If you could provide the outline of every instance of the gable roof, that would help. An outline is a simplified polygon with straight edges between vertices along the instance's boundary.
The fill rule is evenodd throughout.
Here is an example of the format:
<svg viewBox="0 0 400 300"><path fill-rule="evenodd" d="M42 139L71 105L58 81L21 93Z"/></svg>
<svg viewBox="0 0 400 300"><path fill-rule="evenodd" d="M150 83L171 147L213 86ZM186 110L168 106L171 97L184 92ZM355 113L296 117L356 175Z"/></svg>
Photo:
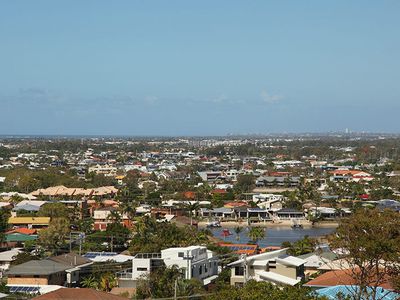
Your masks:
<svg viewBox="0 0 400 300"><path fill-rule="evenodd" d="M32 299L39 300L74 300L78 299L93 300L121 300L126 298L119 296L113 295L105 292L97 291L93 289L85 288L63 288L34 298Z"/></svg>
<svg viewBox="0 0 400 300"><path fill-rule="evenodd" d="M48 275L64 271L70 267L50 260L32 260L25 263L20 264L13 267L6 273L9 275L27 275L25 276L34 275Z"/></svg>
<svg viewBox="0 0 400 300"><path fill-rule="evenodd" d="M73 253L66 253L68 254L64 254L57 256L49 258L51 260L57 262L66 266L73 267L82 265L87 264L93 262L90 260L80 255Z"/></svg>

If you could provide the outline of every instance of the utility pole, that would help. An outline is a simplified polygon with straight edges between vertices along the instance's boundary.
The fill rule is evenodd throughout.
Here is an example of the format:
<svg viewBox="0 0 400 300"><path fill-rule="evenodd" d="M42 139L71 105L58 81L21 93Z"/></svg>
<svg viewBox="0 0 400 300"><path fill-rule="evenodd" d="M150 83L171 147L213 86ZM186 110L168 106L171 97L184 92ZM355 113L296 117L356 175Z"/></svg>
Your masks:
<svg viewBox="0 0 400 300"><path fill-rule="evenodd" d="M113 235L111 235L111 252L113 252L113 239L114 239Z"/></svg>
<svg viewBox="0 0 400 300"><path fill-rule="evenodd" d="M69 253L71 253L72 249L72 231L70 231L69 236Z"/></svg>
<svg viewBox="0 0 400 300"><path fill-rule="evenodd" d="M189 251L188 249L186 254L187 263L186 278L186 279L190 279L189 276L190 278L189 263Z"/></svg>
<svg viewBox="0 0 400 300"><path fill-rule="evenodd" d="M177 298L177 279L175 279L174 290L174 300L178 299Z"/></svg>
<svg viewBox="0 0 400 300"><path fill-rule="evenodd" d="M247 255L245 254L243 255L244 265L244 282L246 285L248 278L248 274L247 259Z"/></svg>

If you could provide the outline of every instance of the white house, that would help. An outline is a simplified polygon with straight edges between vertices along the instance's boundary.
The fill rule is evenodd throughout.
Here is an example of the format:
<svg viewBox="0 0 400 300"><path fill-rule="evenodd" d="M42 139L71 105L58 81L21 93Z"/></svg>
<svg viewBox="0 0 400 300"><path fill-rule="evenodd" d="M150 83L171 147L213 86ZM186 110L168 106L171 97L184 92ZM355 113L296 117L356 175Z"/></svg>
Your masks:
<svg viewBox="0 0 400 300"><path fill-rule="evenodd" d="M293 286L299 283L304 277L304 265L307 261L296 257L286 255L287 249L275 250L277 251L268 252L251 256L243 256L238 260L227 265L231 268L231 285L242 285L249 280L266 281L279 285L289 285Z"/></svg>
<svg viewBox="0 0 400 300"><path fill-rule="evenodd" d="M157 268L164 265L168 267L175 266L183 270L186 279L190 279L195 278L201 281L205 286L213 280L217 278L218 270L218 261L217 259L210 250L203 246L190 246L188 247L169 248L161 251L161 253L138 253L132 261L132 270L125 271L118 274L119 286L122 287L135 287L138 279L150 273Z"/></svg>
<svg viewBox="0 0 400 300"><path fill-rule="evenodd" d="M181 269L185 269L185 278L188 279L194 278L198 279L204 283L202 284L208 284L212 280L216 278L218 272L217 263L217 259L213 256L213 252L209 250L203 246L188 246L190 247L169 248L161 251L161 257L167 267L175 265Z"/></svg>

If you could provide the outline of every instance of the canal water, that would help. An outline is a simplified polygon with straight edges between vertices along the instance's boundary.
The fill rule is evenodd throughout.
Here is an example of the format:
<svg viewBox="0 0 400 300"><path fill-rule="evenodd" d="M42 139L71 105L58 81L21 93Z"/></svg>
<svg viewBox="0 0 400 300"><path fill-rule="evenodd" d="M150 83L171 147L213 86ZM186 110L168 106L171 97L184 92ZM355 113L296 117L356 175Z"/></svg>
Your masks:
<svg viewBox="0 0 400 300"><path fill-rule="evenodd" d="M289 227L285 226L273 226L275 227L265 228L265 238L257 242L260 247L275 246L281 246L282 242L288 241L290 242L294 242L301 239L307 235L310 237L318 237L330 234L334 232L335 228L328 227L314 228L293 229ZM250 240L248 236L249 228L247 227L243 227L242 231L239 235L239 241L233 227L228 229L231 235L224 237L222 233L228 228L215 228L211 229L214 236L218 238L227 242L236 243L242 243L246 244Z"/></svg>

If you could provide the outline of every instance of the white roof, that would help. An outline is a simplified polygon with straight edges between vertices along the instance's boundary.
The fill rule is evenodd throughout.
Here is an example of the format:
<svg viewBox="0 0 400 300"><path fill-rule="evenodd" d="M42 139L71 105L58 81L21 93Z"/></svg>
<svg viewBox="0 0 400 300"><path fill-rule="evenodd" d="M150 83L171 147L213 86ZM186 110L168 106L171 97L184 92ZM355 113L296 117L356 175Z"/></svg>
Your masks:
<svg viewBox="0 0 400 300"><path fill-rule="evenodd" d="M11 203L7 202L0 201L0 207L4 207L10 205L10 204Z"/></svg>
<svg viewBox="0 0 400 300"><path fill-rule="evenodd" d="M208 277L204 279L203 280L203 284L206 285L210 284L212 281L218 278L218 275L215 275Z"/></svg>
<svg viewBox="0 0 400 300"><path fill-rule="evenodd" d="M276 262L284 265L295 266L300 266L306 263L306 261L302 259L296 257L290 256L288 256L284 258L278 258L277 257Z"/></svg>
<svg viewBox="0 0 400 300"><path fill-rule="evenodd" d="M97 256L92 259L91 260L95 262L104 262L112 260L113 261L120 263L135 259L134 258L134 256L125 255L121 254L117 254L119 255L109 256Z"/></svg>
<svg viewBox="0 0 400 300"><path fill-rule="evenodd" d="M293 279L289 277L285 276L275 273L271 272L261 271L262 272L258 272L259 276L262 278L272 282L280 284L284 284L293 286L299 283L301 281L298 279Z"/></svg>
<svg viewBox="0 0 400 300"><path fill-rule="evenodd" d="M13 261L13 257L22 252L24 252L19 248L15 248L7 251L1 252L0 253L0 261L6 262L10 262Z"/></svg>
<svg viewBox="0 0 400 300"><path fill-rule="evenodd" d="M246 261L252 265L254 264L256 260L259 261L267 261L272 259L276 259L278 256L286 254L288 248L286 248L282 249L273 251L246 257ZM242 258L227 265L229 266L233 266L238 264L242 264L244 262L244 258Z"/></svg>

